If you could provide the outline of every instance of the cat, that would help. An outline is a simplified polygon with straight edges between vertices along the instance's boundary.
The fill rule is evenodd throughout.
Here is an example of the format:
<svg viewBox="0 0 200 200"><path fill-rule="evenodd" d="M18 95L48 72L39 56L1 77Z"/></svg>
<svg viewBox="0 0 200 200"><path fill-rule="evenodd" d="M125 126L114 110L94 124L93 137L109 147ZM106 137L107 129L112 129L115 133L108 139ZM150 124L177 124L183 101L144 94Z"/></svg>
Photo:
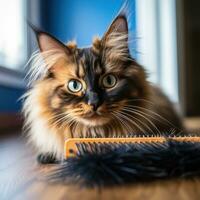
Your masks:
<svg viewBox="0 0 200 200"><path fill-rule="evenodd" d="M132 134L147 135L158 135L162 133L170 134L173 128L173 133L179 133L184 129L180 118L174 109L172 104L159 88L150 83L147 79L147 75L143 67L137 63L130 53L128 36L129 34L127 17L124 13L120 13L113 21L102 38L95 38L91 46L86 48L78 48L74 42L70 42L66 45L48 33L35 29L36 34L39 47L39 52L34 55L31 72L32 85L26 94L23 109L25 120L25 127L29 134L30 141L34 143L39 153L39 162L44 163L52 162L63 158L64 141L68 138L75 137L113 137L118 136L125 137Z"/></svg>

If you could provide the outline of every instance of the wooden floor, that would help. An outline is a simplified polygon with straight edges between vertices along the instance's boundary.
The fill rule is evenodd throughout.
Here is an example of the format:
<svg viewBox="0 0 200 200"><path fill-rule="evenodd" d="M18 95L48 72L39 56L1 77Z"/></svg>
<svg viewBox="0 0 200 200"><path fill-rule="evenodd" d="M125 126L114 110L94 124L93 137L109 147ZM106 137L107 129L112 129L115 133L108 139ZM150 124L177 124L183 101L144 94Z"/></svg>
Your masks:
<svg viewBox="0 0 200 200"><path fill-rule="evenodd" d="M200 180L187 181L159 182L150 184L108 188L101 191L96 189L85 189L78 186L73 186L57 184L51 184L44 180L44 176L53 166L41 166L37 164L35 152L27 145L24 137L18 134L13 134L13 135L0 138L0 200L39 200L61 200L72 200L76 199L80 200L105 199L121 199L125 200L132 199L130 200L160 199L165 200L170 199L184 199L182 200L200 199Z"/></svg>

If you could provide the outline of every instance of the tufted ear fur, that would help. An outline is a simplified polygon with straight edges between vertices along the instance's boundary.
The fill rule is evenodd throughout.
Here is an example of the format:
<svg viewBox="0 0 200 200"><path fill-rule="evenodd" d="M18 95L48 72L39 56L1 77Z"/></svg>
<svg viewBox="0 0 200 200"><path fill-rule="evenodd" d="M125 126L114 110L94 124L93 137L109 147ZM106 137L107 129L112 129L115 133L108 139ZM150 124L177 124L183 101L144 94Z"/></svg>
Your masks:
<svg viewBox="0 0 200 200"><path fill-rule="evenodd" d="M66 45L50 34L46 32L41 31L37 28L31 24L29 23L36 36L39 48L39 51L32 55L31 62L31 67L30 67L28 75L31 83L40 78L43 78L49 75L49 74L52 75L52 73L60 72L68 63L73 61L73 54L75 50L76 46L74 45Z"/></svg>
<svg viewBox="0 0 200 200"><path fill-rule="evenodd" d="M118 15L111 24L107 31L104 35L102 39L102 46L104 50L106 57L111 60L112 59L117 60L115 59L126 60L129 58L128 38L128 25L126 16L121 14L122 15Z"/></svg>
<svg viewBox="0 0 200 200"><path fill-rule="evenodd" d="M122 35L120 34L128 35L128 25L127 20L125 15L120 15L116 17L109 27L107 31L104 35L103 38L104 40L109 39L109 37L116 34L117 35Z"/></svg>

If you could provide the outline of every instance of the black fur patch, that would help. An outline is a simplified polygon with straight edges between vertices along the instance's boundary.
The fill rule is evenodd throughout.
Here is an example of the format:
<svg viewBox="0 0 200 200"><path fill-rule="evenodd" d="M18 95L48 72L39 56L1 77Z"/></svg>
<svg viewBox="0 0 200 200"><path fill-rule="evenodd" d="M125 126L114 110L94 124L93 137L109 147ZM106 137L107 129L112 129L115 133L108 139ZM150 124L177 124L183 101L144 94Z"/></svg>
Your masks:
<svg viewBox="0 0 200 200"><path fill-rule="evenodd" d="M39 154L37 158L38 163L43 164L53 164L58 163L58 161L54 155L49 153L45 154Z"/></svg>
<svg viewBox="0 0 200 200"><path fill-rule="evenodd" d="M60 181L66 183L77 183L87 187L97 187L117 185L130 183L149 182L149 181L162 180L174 178L192 178L200 176L200 143L196 142L176 142L170 140L164 143L144 143L138 144L134 143L124 144L90 144L89 146L85 144L78 144L79 152L79 156L71 158L63 162L49 177L51 181Z"/></svg>

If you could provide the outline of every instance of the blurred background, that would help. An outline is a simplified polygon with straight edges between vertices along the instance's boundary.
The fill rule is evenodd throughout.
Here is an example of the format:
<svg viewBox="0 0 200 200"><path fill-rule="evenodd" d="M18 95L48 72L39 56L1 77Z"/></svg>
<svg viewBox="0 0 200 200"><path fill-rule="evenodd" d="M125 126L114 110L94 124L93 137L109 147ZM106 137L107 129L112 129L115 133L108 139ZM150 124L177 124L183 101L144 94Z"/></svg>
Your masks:
<svg viewBox="0 0 200 200"><path fill-rule="evenodd" d="M21 105L20 96L25 92L27 83L24 78L26 70L25 66L30 56L37 48L36 41L34 35L26 23L27 19L37 27L52 34L60 40L66 42L71 39L75 39L80 47L91 44L92 37L95 35L103 36L102 35L118 12L123 2L123 0L50 0L0 0L0 131L11 130L17 130L17 127L21 127L22 121L20 115ZM190 122L196 126L200 126L200 122L198 116L200 116L200 14L199 10L200 4L200 0L132 0L129 4L129 9L132 13L129 17L129 27L131 35L130 47L132 54L146 69L149 74L149 80L157 84L164 89L166 93L174 103L179 111L185 117L187 123L191 124Z"/></svg>

